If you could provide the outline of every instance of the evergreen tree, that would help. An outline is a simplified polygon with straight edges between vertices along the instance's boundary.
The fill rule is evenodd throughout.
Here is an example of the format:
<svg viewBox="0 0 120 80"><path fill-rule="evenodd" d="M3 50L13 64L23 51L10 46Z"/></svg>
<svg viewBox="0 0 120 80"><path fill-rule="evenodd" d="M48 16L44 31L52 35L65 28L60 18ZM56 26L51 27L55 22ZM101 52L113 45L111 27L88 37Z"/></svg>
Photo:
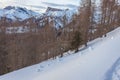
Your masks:
<svg viewBox="0 0 120 80"><path fill-rule="evenodd" d="M77 30L74 34L73 38L71 42L71 49L75 49L76 51L74 52L78 52L78 49L82 42L81 33L78 31Z"/></svg>

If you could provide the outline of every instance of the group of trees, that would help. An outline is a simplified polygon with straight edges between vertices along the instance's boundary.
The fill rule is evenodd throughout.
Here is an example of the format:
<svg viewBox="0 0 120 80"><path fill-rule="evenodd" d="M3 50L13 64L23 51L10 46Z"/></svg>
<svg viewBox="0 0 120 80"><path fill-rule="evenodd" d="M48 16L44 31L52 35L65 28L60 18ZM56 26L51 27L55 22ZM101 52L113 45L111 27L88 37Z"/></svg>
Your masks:
<svg viewBox="0 0 120 80"><path fill-rule="evenodd" d="M78 24L76 25L75 25L78 29L78 30L81 34L81 42L83 45L84 43L86 47L87 46L87 42L88 42L98 37L106 36L106 33L110 31L115 29L116 28L120 26L120 12L119 14L120 9L120 5L119 0L101 0L99 4L96 4L96 0L81 0L81 5L79 10L79 14L77 15L75 19ZM78 46L82 45L81 44L79 45L75 45ZM77 33L74 34L76 35L79 33L75 34ZM76 44L76 42L74 43ZM77 38L76 39L77 41Z"/></svg>
<svg viewBox="0 0 120 80"><path fill-rule="evenodd" d="M87 45L87 43L92 40L98 37L102 37L104 34L106 37L106 33L120 26L120 13L119 15L120 10L120 6L118 0L101 0L101 2L99 6L95 4L96 0L81 0L81 3L79 9L79 13L78 13L74 15L73 16L72 22L68 24L67 23L65 15L62 20L63 20L64 27L57 30L53 27L54 23L52 20L50 23L49 17L44 19L43 17L41 26L41 19L39 20L34 19L36 18L31 18L22 22L12 22L14 23L8 22L6 18L1 19L0 24L0 75L23 67L38 63L45 60L52 58L56 58L56 56L58 56L62 57L64 52L68 51L69 50L76 50L76 53L79 49L78 48L82 45L88 46ZM7 28L12 26L13 27L18 27L22 26L23 28L27 27L27 32L22 33L18 33L13 30L13 32L11 33L6 33Z"/></svg>
<svg viewBox="0 0 120 80"><path fill-rule="evenodd" d="M107 1L109 0L103 0L101 5L102 5L101 11L102 11L101 23L101 27L103 27L105 32L107 32L114 29L115 28L119 25L119 20L120 16L119 15L119 11L120 5L119 4L119 0L113 0Z"/></svg>
<svg viewBox="0 0 120 80"><path fill-rule="evenodd" d="M62 40L61 42L59 38L61 31L57 31L53 26L53 24L51 21L49 24L47 18L45 21L46 24L41 26L39 24L39 19L36 23L34 20L34 18L32 18L28 20L21 22L11 23L11 25L6 25L6 23L8 24L7 20L8 19L4 18L4 21L0 22L0 31L1 29L0 36L0 71L0 75L1 75L8 72L25 67L30 65L35 64L48 59L52 58L56 58L58 55L62 57L64 55L62 54L65 50ZM27 27L27 32L21 32L23 31L25 27ZM9 30L9 33L7 33L8 28L12 28L13 29ZM17 26L17 30L16 28ZM23 30L21 30L22 28Z"/></svg>

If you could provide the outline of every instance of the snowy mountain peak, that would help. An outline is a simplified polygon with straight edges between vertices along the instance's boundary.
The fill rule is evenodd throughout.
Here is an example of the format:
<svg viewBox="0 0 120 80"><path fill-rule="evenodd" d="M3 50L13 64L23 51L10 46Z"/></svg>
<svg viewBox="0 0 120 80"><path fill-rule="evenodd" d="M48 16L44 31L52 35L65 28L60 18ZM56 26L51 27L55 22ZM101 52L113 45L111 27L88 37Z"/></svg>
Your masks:
<svg viewBox="0 0 120 80"><path fill-rule="evenodd" d="M5 17L10 19L14 21L17 20L21 21L29 18L32 17L38 16L39 14L33 11L29 10L25 8L18 7L12 6L8 6L3 9L0 9L0 14L1 12L0 17Z"/></svg>
<svg viewBox="0 0 120 80"><path fill-rule="evenodd" d="M75 10L66 9L62 9L49 7L46 9L46 11L45 15L51 18L51 19L49 20L54 22L54 27L58 28L57 29L61 28L67 24L69 24L72 20L73 15L77 13L77 9ZM66 23L63 22L67 21L66 22Z"/></svg>
<svg viewBox="0 0 120 80"><path fill-rule="evenodd" d="M15 7L13 6L8 6L3 9L8 10L15 9Z"/></svg>
<svg viewBox="0 0 120 80"><path fill-rule="evenodd" d="M33 17L39 20L43 19L44 22L44 18L48 18L49 20L49 22L53 22L53 26L58 29L61 28L67 24L69 24L72 20L72 16L77 13L75 12L78 10L63 9L56 8L50 7L47 8L45 13L43 14L37 13L31 10L29 10L26 8L12 6L8 6L3 9L0 9L0 19L2 19L2 17L6 17L5 18L10 20L13 21L22 21L27 20L32 17ZM63 22L66 20L66 23Z"/></svg>

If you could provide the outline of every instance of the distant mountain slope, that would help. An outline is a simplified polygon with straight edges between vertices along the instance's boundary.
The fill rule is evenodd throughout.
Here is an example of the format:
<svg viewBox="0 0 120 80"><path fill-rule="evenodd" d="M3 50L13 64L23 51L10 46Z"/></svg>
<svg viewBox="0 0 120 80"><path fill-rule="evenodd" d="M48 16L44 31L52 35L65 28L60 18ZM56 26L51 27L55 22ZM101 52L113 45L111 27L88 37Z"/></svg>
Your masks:
<svg viewBox="0 0 120 80"><path fill-rule="evenodd" d="M50 21L51 19L54 23L54 26L59 29L60 28L61 28L66 25L70 23L72 20L73 15L77 13L77 12L76 8L75 10L64 9L60 9L48 7L45 13L46 16L50 17Z"/></svg>
<svg viewBox="0 0 120 80"><path fill-rule="evenodd" d="M3 9L0 9L0 18L1 20L3 16L4 17L7 19L16 22L14 21L19 21L30 20L28 19L33 17L37 20L40 21L40 24L42 20L43 22L45 18L48 18L49 22L53 22L53 26L58 29L61 28L71 22L72 20L73 15L77 13L77 9L72 10L68 9L63 9L48 7L44 13L38 13L31 10L25 9L27 8L17 7L12 6L8 6Z"/></svg>
<svg viewBox="0 0 120 80"><path fill-rule="evenodd" d="M23 20L27 19L31 17L34 17L39 15L41 15L33 11L29 10L28 9L19 7L8 6L3 9L0 9L0 17L5 17L15 21L16 20Z"/></svg>

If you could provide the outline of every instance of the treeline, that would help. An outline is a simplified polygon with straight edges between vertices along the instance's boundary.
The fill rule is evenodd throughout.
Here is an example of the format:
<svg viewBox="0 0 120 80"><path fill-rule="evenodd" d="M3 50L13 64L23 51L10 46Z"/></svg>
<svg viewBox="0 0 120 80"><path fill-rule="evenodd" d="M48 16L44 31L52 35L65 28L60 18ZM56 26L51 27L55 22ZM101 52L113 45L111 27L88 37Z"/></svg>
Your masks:
<svg viewBox="0 0 120 80"><path fill-rule="evenodd" d="M64 27L65 28L61 28L58 30L54 28L54 22L49 20L49 18L46 18L35 20L35 18L31 18L25 21L21 22L16 22L12 23L8 21L5 21L8 19L3 18L0 22L0 75L22 68L27 66L32 65L51 58L55 59L56 57L57 56L62 57L64 52L68 51L69 50L76 50L76 53L79 49L78 48L83 45L87 46L87 43L90 41L95 39L99 37L106 36L106 33L120 26L120 13L119 15L120 10L120 6L118 1L116 0L101 0L101 2L99 6L95 4L95 1L91 0L81 0L81 3L79 9L79 13L74 15L71 23L67 24L66 23L65 19L63 19ZM27 27L28 31L23 33L18 33L13 30L14 31L10 34L11 33L6 33L7 28L12 26L13 27L17 27L21 26L23 27ZM45 25L40 25L43 24Z"/></svg>
<svg viewBox="0 0 120 80"><path fill-rule="evenodd" d="M79 14L75 16L74 22L76 22L75 25L76 28L77 26L77 32L79 32L79 33L81 36L82 37L78 37L82 39L80 40L83 45L84 43L86 47L87 46L87 42L88 42L94 39L99 37L106 36L106 32L107 34L110 30L111 31L120 26L120 13L119 15L120 8L120 4L118 0L101 0L100 4L96 4L96 0L81 0L81 5L79 10ZM78 34L78 33L75 33L77 34Z"/></svg>

